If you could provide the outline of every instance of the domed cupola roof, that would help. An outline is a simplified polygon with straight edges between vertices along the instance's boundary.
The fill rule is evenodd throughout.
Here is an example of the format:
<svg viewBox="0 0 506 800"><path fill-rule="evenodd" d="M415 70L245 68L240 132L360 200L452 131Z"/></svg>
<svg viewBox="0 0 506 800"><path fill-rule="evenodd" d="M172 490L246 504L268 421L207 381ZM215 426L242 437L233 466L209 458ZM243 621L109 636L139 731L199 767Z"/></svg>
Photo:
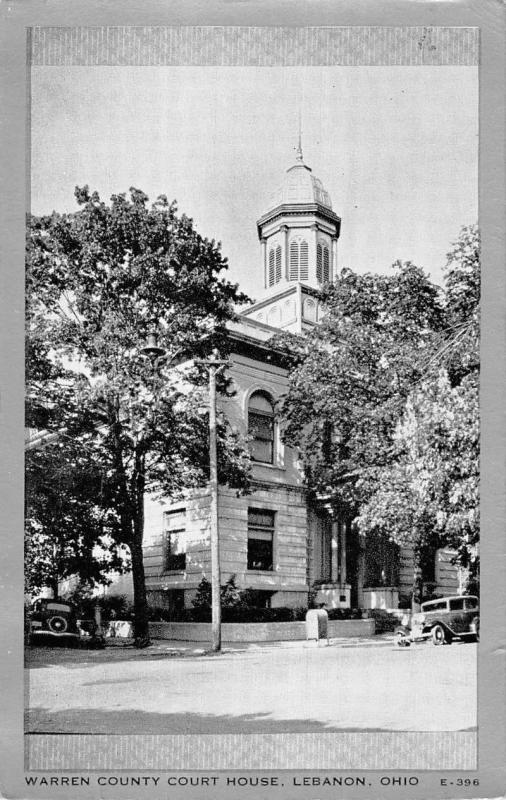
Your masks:
<svg viewBox="0 0 506 800"><path fill-rule="evenodd" d="M304 163L299 133L299 143L297 148L295 162L286 171L281 185L272 196L265 212L257 221L257 230L260 241L275 234L277 229L286 228L300 229L306 226L311 227L315 225L332 236L339 237L340 219L333 210L330 196L319 179L313 175L311 168Z"/></svg>
<svg viewBox="0 0 506 800"><path fill-rule="evenodd" d="M272 196L269 205L271 209L281 205L306 204L317 204L332 210L332 204L330 196L319 179L312 174L311 168L306 165L303 160L300 142L297 150L296 163L287 169L282 184Z"/></svg>

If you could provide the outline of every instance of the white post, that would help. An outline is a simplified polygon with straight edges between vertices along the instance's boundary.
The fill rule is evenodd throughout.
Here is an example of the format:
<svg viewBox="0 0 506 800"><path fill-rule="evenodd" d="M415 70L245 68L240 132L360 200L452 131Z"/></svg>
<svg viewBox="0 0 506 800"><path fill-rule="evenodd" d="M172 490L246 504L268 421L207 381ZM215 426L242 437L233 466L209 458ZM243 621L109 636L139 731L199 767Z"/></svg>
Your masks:
<svg viewBox="0 0 506 800"><path fill-rule="evenodd" d="M218 486L217 463L216 418L216 363L210 360L209 367L209 419L210 487L210 528L211 562L212 608L212 649L215 653L221 649L221 590L219 548L218 513ZM218 359L217 351L213 351L213 356Z"/></svg>

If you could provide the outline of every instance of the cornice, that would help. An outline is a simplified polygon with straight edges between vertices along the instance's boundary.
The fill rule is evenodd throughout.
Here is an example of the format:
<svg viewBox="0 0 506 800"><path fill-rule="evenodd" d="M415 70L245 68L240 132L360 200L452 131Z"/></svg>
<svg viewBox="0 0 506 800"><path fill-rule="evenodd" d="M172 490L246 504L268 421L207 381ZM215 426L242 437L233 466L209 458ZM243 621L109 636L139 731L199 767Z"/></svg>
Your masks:
<svg viewBox="0 0 506 800"><path fill-rule="evenodd" d="M300 287L302 293L310 295L314 297L318 297L321 290L299 281L293 281L285 288L258 301L240 313L240 315L249 320L249 315L273 303L283 299L292 294L297 294L297 287Z"/></svg>
<svg viewBox="0 0 506 800"><path fill-rule="evenodd" d="M286 353L273 347L270 341L262 342L258 340L241 333L235 331L228 334L231 346L230 351L239 355L243 355L261 362L266 362L285 369L289 369L289 359ZM282 331L273 330L273 335Z"/></svg>
<svg viewBox="0 0 506 800"><path fill-rule="evenodd" d="M302 216L310 214L316 215L332 223L336 226L336 236L339 237L341 220L333 211L318 203L310 203L306 204L282 204L264 214L257 222L257 228L259 239L263 239L261 231L264 225L280 217L287 216Z"/></svg>

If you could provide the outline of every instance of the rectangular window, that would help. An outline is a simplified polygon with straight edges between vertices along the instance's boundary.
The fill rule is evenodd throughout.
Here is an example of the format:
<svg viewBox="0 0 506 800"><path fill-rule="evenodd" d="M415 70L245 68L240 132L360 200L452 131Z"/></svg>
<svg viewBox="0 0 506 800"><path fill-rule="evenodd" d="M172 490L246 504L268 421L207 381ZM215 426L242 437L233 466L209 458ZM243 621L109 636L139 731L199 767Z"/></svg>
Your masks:
<svg viewBox="0 0 506 800"><path fill-rule="evenodd" d="M186 569L186 523L185 519L186 513L184 508L164 513L164 534L165 544L164 567L165 571L182 570Z"/></svg>
<svg viewBox="0 0 506 800"><path fill-rule="evenodd" d="M273 552L274 524L275 512L250 508L248 511L248 570L252 570L273 571Z"/></svg>

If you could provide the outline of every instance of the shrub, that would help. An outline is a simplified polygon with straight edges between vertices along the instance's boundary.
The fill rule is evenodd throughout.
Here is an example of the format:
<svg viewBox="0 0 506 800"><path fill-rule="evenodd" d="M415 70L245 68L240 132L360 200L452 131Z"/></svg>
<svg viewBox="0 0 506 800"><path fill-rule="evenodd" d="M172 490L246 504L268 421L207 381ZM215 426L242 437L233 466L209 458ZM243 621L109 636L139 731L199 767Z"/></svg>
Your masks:
<svg viewBox="0 0 506 800"><path fill-rule="evenodd" d="M192 602L195 614L199 619L210 618L212 601L212 590L211 583L203 576L197 589L196 595ZM240 607L244 605L244 595L248 590L241 592L236 584L236 576L233 574L221 588L221 605L222 609L230 609Z"/></svg>
<svg viewBox="0 0 506 800"><path fill-rule="evenodd" d="M399 616L382 609L370 609L368 612L368 617L375 619L375 629L377 634L393 631L399 624Z"/></svg>
<svg viewBox="0 0 506 800"><path fill-rule="evenodd" d="M360 609L337 608L328 610L329 620L337 620L360 619L363 617L363 611Z"/></svg>
<svg viewBox="0 0 506 800"><path fill-rule="evenodd" d="M129 602L125 596L110 596L100 597L94 596L89 592L84 592L79 589L65 597L67 601L72 603L76 606L78 617L84 619L93 620L95 615L95 609L98 605L101 611L102 623L105 624L115 619L125 621L131 621L133 618L133 605Z"/></svg>
<svg viewBox="0 0 506 800"><path fill-rule="evenodd" d="M196 595L192 602L195 612L210 612L212 599L212 589L210 581L203 577L200 582L197 589Z"/></svg>
<svg viewBox="0 0 506 800"><path fill-rule="evenodd" d="M243 595L236 585L235 575L232 575L228 580L225 585L221 587L221 604L222 608L232 608L237 607L244 603Z"/></svg>

